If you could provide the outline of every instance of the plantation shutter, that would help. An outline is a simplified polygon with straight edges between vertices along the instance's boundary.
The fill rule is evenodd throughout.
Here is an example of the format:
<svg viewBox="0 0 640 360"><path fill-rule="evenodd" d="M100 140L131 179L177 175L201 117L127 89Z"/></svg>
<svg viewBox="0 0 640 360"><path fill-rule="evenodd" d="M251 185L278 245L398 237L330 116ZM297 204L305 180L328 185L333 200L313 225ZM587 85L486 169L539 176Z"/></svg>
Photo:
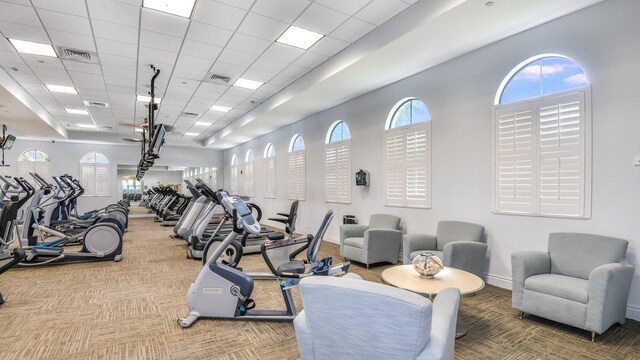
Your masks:
<svg viewBox="0 0 640 360"><path fill-rule="evenodd" d="M213 169L210 173L209 183L208 184L212 189L217 190L217 169Z"/></svg>
<svg viewBox="0 0 640 360"><path fill-rule="evenodd" d="M95 164L95 196L109 196L109 165L103 164Z"/></svg>
<svg viewBox="0 0 640 360"><path fill-rule="evenodd" d="M584 180L584 117L584 92L578 92L540 101L539 108L540 127L539 132L539 155L540 171L538 180L539 192L539 210L541 214L558 215L572 215L579 216L584 214Z"/></svg>
<svg viewBox="0 0 640 360"><path fill-rule="evenodd" d="M33 162L33 170L30 171L33 172L37 173L46 180L49 181L51 178L51 166L49 161L35 161L37 162ZM27 172L27 176L23 177L26 179L31 179L31 178Z"/></svg>
<svg viewBox="0 0 640 360"><path fill-rule="evenodd" d="M244 186L244 191L245 195L253 197L255 192L255 187L254 185L255 181L254 160L249 162L245 163Z"/></svg>
<svg viewBox="0 0 640 360"><path fill-rule="evenodd" d="M92 164L81 164L81 183L84 189L86 195L96 195L96 167Z"/></svg>
<svg viewBox="0 0 640 360"><path fill-rule="evenodd" d="M20 161L19 163L19 167L18 176L30 180L32 177L28 174L31 172L35 172L35 162ZM41 174L40 174L45 180L49 181L49 179L43 176L45 175Z"/></svg>
<svg viewBox="0 0 640 360"><path fill-rule="evenodd" d="M264 193L264 197L274 199L276 198L276 168L275 157L273 156L265 159L264 170L264 187L265 185Z"/></svg>
<svg viewBox="0 0 640 360"><path fill-rule="evenodd" d="M231 168L231 194L236 195L238 194L239 182L239 172L238 165L233 165Z"/></svg>
<svg viewBox="0 0 640 360"><path fill-rule="evenodd" d="M327 144L325 150L325 197L327 202L337 202L337 185L337 146L334 144Z"/></svg>
<svg viewBox="0 0 640 360"><path fill-rule="evenodd" d="M294 200L305 200L305 150L298 150L300 151L291 152L289 155L289 199Z"/></svg>
<svg viewBox="0 0 640 360"><path fill-rule="evenodd" d="M325 197L327 202L347 203L351 203L351 159L350 150L351 140L345 140L339 142L327 144L325 151Z"/></svg>
<svg viewBox="0 0 640 360"><path fill-rule="evenodd" d="M496 184L497 210L507 212L528 213L533 211L533 165L533 142L534 112L530 103L504 107L498 110L496 114L497 119L496 126L496 150L497 162L495 178Z"/></svg>
<svg viewBox="0 0 640 360"><path fill-rule="evenodd" d="M384 182L385 206L392 206L430 208L430 123L428 122L385 131L384 148Z"/></svg>

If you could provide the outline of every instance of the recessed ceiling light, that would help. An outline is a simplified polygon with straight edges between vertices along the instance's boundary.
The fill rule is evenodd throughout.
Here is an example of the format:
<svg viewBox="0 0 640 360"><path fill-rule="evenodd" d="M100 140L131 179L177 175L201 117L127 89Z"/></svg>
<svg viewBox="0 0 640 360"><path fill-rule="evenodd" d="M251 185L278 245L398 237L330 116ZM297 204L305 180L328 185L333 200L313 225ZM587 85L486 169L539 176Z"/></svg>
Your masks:
<svg viewBox="0 0 640 360"><path fill-rule="evenodd" d="M191 132L187 132L183 135L188 136L197 136L200 134Z"/></svg>
<svg viewBox="0 0 640 360"><path fill-rule="evenodd" d="M77 94L76 88L69 86L53 85L49 84L45 84L45 85L49 90L51 92L67 93L72 94Z"/></svg>
<svg viewBox="0 0 640 360"><path fill-rule="evenodd" d="M259 87L265 83L257 81L241 78L239 78L233 85L233 86L245 88L252 89L254 90L259 88Z"/></svg>
<svg viewBox="0 0 640 360"><path fill-rule="evenodd" d="M213 124L209 122L208 122L198 121L194 124L197 126L209 126Z"/></svg>
<svg viewBox="0 0 640 360"><path fill-rule="evenodd" d="M275 41L277 42L285 44L304 49L306 50L314 44L324 36L324 35L304 29L295 26L291 26Z"/></svg>
<svg viewBox="0 0 640 360"><path fill-rule="evenodd" d="M85 115L89 115L88 111L87 110L75 109L65 108L65 111L70 114Z"/></svg>
<svg viewBox="0 0 640 360"><path fill-rule="evenodd" d="M30 54L46 56L53 57L58 57L53 47L49 44L45 44L32 42L13 39L8 39L19 53Z"/></svg>
<svg viewBox="0 0 640 360"><path fill-rule="evenodd" d="M151 97L150 96L138 95L137 97L137 101L140 102L144 102L149 103L151 99ZM154 98L154 103L158 104L159 103L161 102L161 98L157 97Z"/></svg>
<svg viewBox="0 0 640 360"><path fill-rule="evenodd" d="M227 112L229 112L232 108L230 107L214 105L209 109L212 111Z"/></svg>
<svg viewBox="0 0 640 360"><path fill-rule="evenodd" d="M92 124L77 124L78 127L83 128L92 129L96 129L96 125Z"/></svg>
<svg viewBox="0 0 640 360"><path fill-rule="evenodd" d="M195 0L143 0L143 7L144 7L179 16L186 18L190 18L195 4Z"/></svg>

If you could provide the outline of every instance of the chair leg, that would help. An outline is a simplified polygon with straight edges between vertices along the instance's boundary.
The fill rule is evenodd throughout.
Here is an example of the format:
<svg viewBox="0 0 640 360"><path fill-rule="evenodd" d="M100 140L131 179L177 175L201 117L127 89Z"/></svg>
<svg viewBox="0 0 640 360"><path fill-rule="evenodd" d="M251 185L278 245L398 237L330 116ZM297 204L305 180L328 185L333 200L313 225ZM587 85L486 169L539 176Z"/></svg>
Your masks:
<svg viewBox="0 0 640 360"><path fill-rule="evenodd" d="M519 313L519 317L518 315L519 319L521 319L521 321L524 317L525 313L522 311L520 311Z"/></svg>
<svg viewBox="0 0 640 360"><path fill-rule="evenodd" d="M366 264L366 269L369 270L369 264Z"/></svg>
<svg viewBox="0 0 640 360"><path fill-rule="evenodd" d="M596 333L592 331L591 334L591 340L594 344L596 337Z"/></svg>

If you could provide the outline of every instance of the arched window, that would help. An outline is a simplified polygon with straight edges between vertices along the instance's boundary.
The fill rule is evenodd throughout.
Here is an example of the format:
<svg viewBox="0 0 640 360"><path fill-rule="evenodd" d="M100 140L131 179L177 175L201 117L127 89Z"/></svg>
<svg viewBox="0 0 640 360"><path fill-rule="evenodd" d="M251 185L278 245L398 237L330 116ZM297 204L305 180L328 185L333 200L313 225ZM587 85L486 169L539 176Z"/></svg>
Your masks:
<svg viewBox="0 0 640 360"><path fill-rule="evenodd" d="M255 195L255 159L253 151L250 149L246 152L245 159L243 177L244 191L244 195L252 197Z"/></svg>
<svg viewBox="0 0 640 360"><path fill-rule="evenodd" d="M239 162L238 158L236 154L235 153L232 157L231 164L231 193L235 195L236 194L238 194L239 190Z"/></svg>
<svg viewBox="0 0 640 360"><path fill-rule="evenodd" d="M265 146L264 155L265 160L264 165L264 197L274 199L276 198L276 168L275 149L271 142Z"/></svg>
<svg viewBox="0 0 640 360"><path fill-rule="evenodd" d="M590 151L591 112L590 108L591 96L586 73L576 62L562 55L546 54L527 59L515 67L504 79L496 94L493 114L494 194L493 199L494 211L498 213L583 218L590 218Z"/></svg>
<svg viewBox="0 0 640 360"><path fill-rule="evenodd" d="M291 138L289 149L289 180L288 184L289 188L289 199L294 200L304 200L306 192L305 189L305 146L304 141L301 135L297 134Z"/></svg>
<svg viewBox="0 0 640 360"><path fill-rule="evenodd" d="M85 195L92 196L109 196L110 192L109 185L109 159L104 154L97 152L90 152L81 157L80 163L81 173L80 180L82 185L85 189Z"/></svg>
<svg viewBox="0 0 640 360"><path fill-rule="evenodd" d="M49 182L51 178L51 167L49 155L39 149L31 149L22 153L19 158L18 165L18 176L27 179L31 179L30 173L36 173Z"/></svg>
<svg viewBox="0 0 640 360"><path fill-rule="evenodd" d="M414 98L406 98L399 101L391 110L387 118L384 139L384 205L389 206L427 208L431 208L431 117L426 105L421 100Z"/></svg>
<svg viewBox="0 0 640 360"><path fill-rule="evenodd" d="M349 128L345 122L341 120L337 120L330 126L325 138L325 198L326 202L351 203L351 136Z"/></svg>

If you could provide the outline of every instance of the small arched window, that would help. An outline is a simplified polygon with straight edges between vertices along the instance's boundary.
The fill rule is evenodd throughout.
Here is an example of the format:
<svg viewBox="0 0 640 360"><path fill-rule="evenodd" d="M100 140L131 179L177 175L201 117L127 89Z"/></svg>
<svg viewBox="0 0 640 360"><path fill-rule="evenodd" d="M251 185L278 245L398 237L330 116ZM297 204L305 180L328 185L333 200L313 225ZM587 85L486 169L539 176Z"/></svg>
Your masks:
<svg viewBox="0 0 640 360"><path fill-rule="evenodd" d="M431 120L431 116L424 102L415 98L407 98L398 102L392 109L388 117L386 125L386 129L392 129L415 124L427 122Z"/></svg>
<svg viewBox="0 0 640 360"><path fill-rule="evenodd" d="M30 173L36 173L48 181L51 177L51 168L50 159L47 153L37 149L31 149L22 153L19 158L18 165L18 175L26 179L31 179Z"/></svg>
<svg viewBox="0 0 640 360"><path fill-rule="evenodd" d="M238 194L239 188L239 162L238 158L236 154L235 153L232 157L231 162L231 183L230 190L231 188L231 193L235 195Z"/></svg>
<svg viewBox="0 0 640 360"><path fill-rule="evenodd" d="M85 189L85 195L92 196L109 196L110 190L109 185L110 169L108 157L101 153L97 152L89 152L82 156L80 161L81 173L80 180L82 185Z"/></svg>
<svg viewBox="0 0 640 360"><path fill-rule="evenodd" d="M305 187L305 146L304 141L301 135L297 134L291 138L289 149L289 176L288 180L289 192L289 200L304 200L306 192Z"/></svg>
<svg viewBox="0 0 640 360"><path fill-rule="evenodd" d="M255 160L254 154L252 150L250 149L249 149L246 154L245 157L245 162L250 162Z"/></svg>
<svg viewBox="0 0 640 360"><path fill-rule="evenodd" d="M269 143L265 146L264 155L265 160L264 165L264 198L275 199L276 195L276 168L275 149L272 143Z"/></svg>
<svg viewBox="0 0 640 360"><path fill-rule="evenodd" d="M304 141L301 135L297 134L292 137L291 142L290 140L289 152L293 152L303 150L305 149L305 146Z"/></svg>
<svg viewBox="0 0 640 360"><path fill-rule="evenodd" d="M244 166L243 177L244 195L252 197L255 196L255 159L253 151L250 148L246 153Z"/></svg>
<svg viewBox="0 0 640 360"><path fill-rule="evenodd" d="M344 140L351 139L351 135L350 130L348 126L345 122L341 120L336 120L330 127L327 133L325 141L326 144L338 142Z"/></svg>
<svg viewBox="0 0 640 360"><path fill-rule="evenodd" d="M526 60L514 68L505 78L499 89L495 100L495 104L507 104L536 97L547 94L551 94L585 86L589 84L587 77L583 69L575 62L571 59L562 55L548 54L533 57Z"/></svg>
<svg viewBox="0 0 640 360"><path fill-rule="evenodd" d="M232 157L231 161L231 165L234 166L239 164L239 161L237 155L234 154Z"/></svg>

